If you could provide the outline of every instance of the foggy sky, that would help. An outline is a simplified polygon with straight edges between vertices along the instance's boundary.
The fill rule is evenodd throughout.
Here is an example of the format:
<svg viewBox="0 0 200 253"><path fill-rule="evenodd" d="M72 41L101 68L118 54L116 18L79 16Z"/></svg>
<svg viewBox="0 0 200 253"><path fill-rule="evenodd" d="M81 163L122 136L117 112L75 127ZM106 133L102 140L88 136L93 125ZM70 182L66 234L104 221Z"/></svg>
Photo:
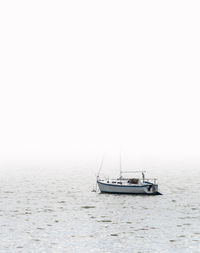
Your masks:
<svg viewBox="0 0 200 253"><path fill-rule="evenodd" d="M105 153L118 158L120 150L131 162L148 159L156 163L156 159L189 161L198 158L200 147L199 92L200 70L200 28L199 1L113 1L109 0L95 1L44 1L17 1L0 1L0 66L1 70L0 79L0 166L59 166L94 163Z"/></svg>

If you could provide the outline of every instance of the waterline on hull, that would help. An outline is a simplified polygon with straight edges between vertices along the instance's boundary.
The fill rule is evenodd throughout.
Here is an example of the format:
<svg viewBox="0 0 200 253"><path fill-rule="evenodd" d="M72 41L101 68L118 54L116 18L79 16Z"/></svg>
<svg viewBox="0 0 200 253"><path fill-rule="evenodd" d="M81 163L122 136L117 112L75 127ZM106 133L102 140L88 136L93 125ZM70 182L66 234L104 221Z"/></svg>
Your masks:
<svg viewBox="0 0 200 253"><path fill-rule="evenodd" d="M150 196L148 195L152 196L159 195L164 195L162 193L158 192L152 193L148 193L150 194L143 192L145 193L127 193L113 192L107 192L101 191L100 194L107 194L122 195L141 195L148 196L146 195Z"/></svg>

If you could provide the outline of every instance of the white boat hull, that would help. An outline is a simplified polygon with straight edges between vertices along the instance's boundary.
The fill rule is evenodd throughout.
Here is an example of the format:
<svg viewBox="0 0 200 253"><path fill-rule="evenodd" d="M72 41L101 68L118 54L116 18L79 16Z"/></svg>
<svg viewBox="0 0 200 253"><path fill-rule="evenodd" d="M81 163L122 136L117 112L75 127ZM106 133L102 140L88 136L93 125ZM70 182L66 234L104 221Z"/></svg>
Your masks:
<svg viewBox="0 0 200 253"><path fill-rule="evenodd" d="M113 184L103 183L99 181L97 181L99 188L100 192L105 193L114 193L131 194L156 194L158 191L158 186L154 184L153 187L149 187L149 185L119 185Z"/></svg>

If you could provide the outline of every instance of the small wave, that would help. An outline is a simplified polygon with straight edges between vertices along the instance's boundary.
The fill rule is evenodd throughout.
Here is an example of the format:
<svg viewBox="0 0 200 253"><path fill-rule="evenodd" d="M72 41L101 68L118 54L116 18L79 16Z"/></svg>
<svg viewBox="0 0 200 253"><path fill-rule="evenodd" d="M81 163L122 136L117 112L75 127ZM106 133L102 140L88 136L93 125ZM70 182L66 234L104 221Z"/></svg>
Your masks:
<svg viewBox="0 0 200 253"><path fill-rule="evenodd" d="M95 208L97 206L83 206L80 208L90 209L91 208Z"/></svg>
<svg viewBox="0 0 200 253"><path fill-rule="evenodd" d="M45 212L54 212L54 210L49 208L46 208L42 210Z"/></svg>
<svg viewBox="0 0 200 253"><path fill-rule="evenodd" d="M101 220L97 222L103 222L107 223L108 222L113 222L110 220Z"/></svg>
<svg viewBox="0 0 200 253"><path fill-rule="evenodd" d="M31 240L38 242L41 240L36 238Z"/></svg>

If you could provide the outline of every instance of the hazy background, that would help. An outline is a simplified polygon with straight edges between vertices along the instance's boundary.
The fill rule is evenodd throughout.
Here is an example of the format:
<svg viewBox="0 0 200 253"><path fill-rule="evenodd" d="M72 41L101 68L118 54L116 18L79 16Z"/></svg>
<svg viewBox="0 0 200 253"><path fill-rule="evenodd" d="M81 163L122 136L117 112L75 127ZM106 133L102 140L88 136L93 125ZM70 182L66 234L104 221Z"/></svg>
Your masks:
<svg viewBox="0 0 200 253"><path fill-rule="evenodd" d="M86 166L97 166L104 152L110 161L118 160L121 149L123 158L128 164L143 167L150 165L165 166L198 166L200 145L199 95L200 67L200 1L147 1L143 0L133 1L89 0L81 1L44 1L17 1L1 0L0 5L0 167L57 167Z"/></svg>

